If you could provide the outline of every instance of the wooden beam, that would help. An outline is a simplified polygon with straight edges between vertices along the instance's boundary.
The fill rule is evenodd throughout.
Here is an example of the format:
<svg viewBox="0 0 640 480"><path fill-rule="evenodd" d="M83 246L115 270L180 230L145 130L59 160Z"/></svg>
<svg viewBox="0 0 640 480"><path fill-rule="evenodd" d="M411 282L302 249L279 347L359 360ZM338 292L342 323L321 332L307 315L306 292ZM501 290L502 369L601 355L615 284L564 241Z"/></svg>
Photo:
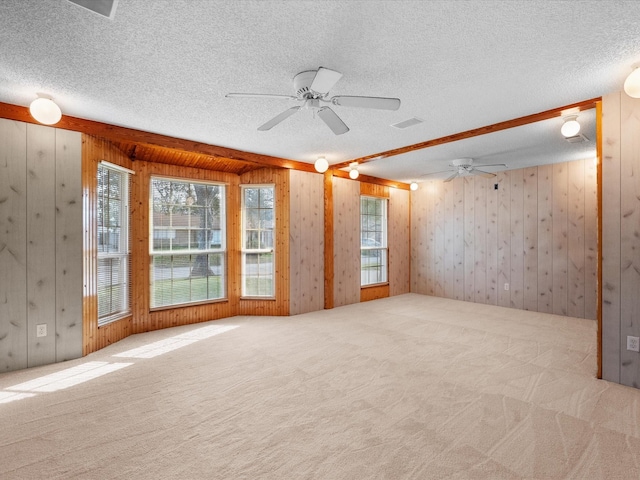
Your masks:
<svg viewBox="0 0 640 480"><path fill-rule="evenodd" d="M595 108L596 103L602 99L599 97L568 105L505 121L450 135L407 146L394 149L354 159L333 165L330 168L335 170L347 167L353 162L361 164L380 159L407 153L418 150L478 136L524 125L561 116L563 111L570 110L584 110Z"/></svg>
<svg viewBox="0 0 640 480"><path fill-rule="evenodd" d="M356 181L368 183L395 188L406 190L410 190L410 186L405 183L379 178L367 175L360 174ZM333 176L348 179L350 179L348 172L341 170L329 170L333 172Z"/></svg>
<svg viewBox="0 0 640 480"><path fill-rule="evenodd" d="M602 202L603 198L602 171L602 102L601 100L596 103L596 126L597 178L596 182L597 188L597 284L597 301L596 308L597 330L597 379L603 379L603 347L602 343L603 337L602 325L603 321L603 311L602 307L603 295L603 277L602 273L603 263L603 246L602 242L603 228L603 209Z"/></svg>
<svg viewBox="0 0 640 480"><path fill-rule="evenodd" d="M334 250L333 205L333 176L334 172L328 169L324 174L324 309L332 309L334 306Z"/></svg>

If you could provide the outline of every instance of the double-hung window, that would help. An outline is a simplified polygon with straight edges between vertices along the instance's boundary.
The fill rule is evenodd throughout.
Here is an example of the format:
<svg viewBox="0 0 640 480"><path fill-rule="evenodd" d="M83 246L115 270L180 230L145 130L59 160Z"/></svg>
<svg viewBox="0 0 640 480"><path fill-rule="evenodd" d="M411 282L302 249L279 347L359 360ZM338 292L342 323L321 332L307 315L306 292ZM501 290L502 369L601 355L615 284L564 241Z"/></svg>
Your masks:
<svg viewBox="0 0 640 480"><path fill-rule="evenodd" d="M242 297L275 297L274 279L275 275L274 237L275 233L275 202L273 185L241 185L242 200Z"/></svg>
<svg viewBox="0 0 640 480"><path fill-rule="evenodd" d="M383 198L365 196L361 196L360 205L361 245L361 286L378 284L387 282L388 260L387 233L387 200Z"/></svg>
<svg viewBox="0 0 640 480"><path fill-rule="evenodd" d="M150 208L151 308L155 308L224 299L226 294L226 188L223 184L153 177L151 181Z"/></svg>
<svg viewBox="0 0 640 480"><path fill-rule="evenodd" d="M103 162L98 166L97 177L97 229L98 258L97 279L98 303L98 325L103 325L130 314L129 287L129 177L128 170Z"/></svg>

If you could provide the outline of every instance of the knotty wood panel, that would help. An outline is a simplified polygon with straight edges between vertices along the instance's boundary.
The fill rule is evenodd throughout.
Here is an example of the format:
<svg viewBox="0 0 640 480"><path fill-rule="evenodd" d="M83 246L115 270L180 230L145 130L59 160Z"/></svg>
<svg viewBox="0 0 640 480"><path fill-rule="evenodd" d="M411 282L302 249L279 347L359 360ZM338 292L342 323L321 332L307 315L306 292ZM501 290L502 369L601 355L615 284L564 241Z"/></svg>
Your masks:
<svg viewBox="0 0 640 480"><path fill-rule="evenodd" d="M334 307L360 302L360 228L360 184L351 180L333 177L334 221Z"/></svg>
<svg viewBox="0 0 640 480"><path fill-rule="evenodd" d="M486 254L486 274L487 278L486 297L486 303L496 305L497 303L498 281L498 194L499 190L494 189L497 184L496 177L490 180L487 195L487 205L486 209L487 225L487 232L486 239L487 243Z"/></svg>
<svg viewBox="0 0 640 480"><path fill-rule="evenodd" d="M436 184L436 190L434 198L434 260L433 285L434 295L442 297L445 293L444 289L445 259L446 255L445 246L445 231L444 227L445 215L445 200L444 196L445 184L441 182Z"/></svg>
<svg viewBox="0 0 640 480"><path fill-rule="evenodd" d="M567 164L554 164L553 169L553 244L552 250L553 262L553 313L560 315L568 315L568 297L567 293L568 285L568 258L567 254L568 244L568 168Z"/></svg>
<svg viewBox="0 0 640 480"><path fill-rule="evenodd" d="M510 249L511 253L510 268L511 272L510 277L510 306L519 309L524 309L524 214L523 169L518 170L514 170L510 172L510 218L511 240Z"/></svg>
<svg viewBox="0 0 640 480"><path fill-rule="evenodd" d="M428 280L428 276L427 260L429 257L428 253L427 218L427 212L428 192L427 183L422 183L417 191L410 191L411 208L411 261L412 265L411 270L411 292L423 294L427 294L428 290L427 284Z"/></svg>
<svg viewBox="0 0 640 480"><path fill-rule="evenodd" d="M584 318L585 314L585 193L585 161L575 161L568 163L568 244L572 247L568 249L568 288L567 292L568 298L568 316Z"/></svg>
<svg viewBox="0 0 640 480"><path fill-rule="evenodd" d="M55 222L56 226L55 233L55 267L56 277L55 281L56 311L55 322L56 362L82 357L82 196L81 173L81 133L55 129L55 148Z"/></svg>
<svg viewBox="0 0 640 480"><path fill-rule="evenodd" d="M427 186L427 246L426 250L427 254L427 293L430 295L436 295L436 252L436 224L435 207L439 189L441 188L441 183L435 180L431 180Z"/></svg>
<svg viewBox="0 0 640 480"><path fill-rule="evenodd" d="M364 195L385 198L390 198L390 188L387 186L379 185L366 182L359 182L360 186L360 195Z"/></svg>
<svg viewBox="0 0 640 480"><path fill-rule="evenodd" d="M324 223L323 176L316 174L291 170L290 177L290 314L294 315L324 309Z"/></svg>
<svg viewBox="0 0 640 480"><path fill-rule="evenodd" d="M27 319L28 329L27 344L28 366L31 367L56 362L55 349L55 279L56 269L55 258L55 129L38 125L27 125L27 242L28 246L27 265L27 296L28 306ZM36 337L36 326L41 324L47 325L47 337Z"/></svg>
<svg viewBox="0 0 640 480"><path fill-rule="evenodd" d="M523 169L523 216L524 222L523 226L524 244L524 274L523 279L524 283L523 308L526 310L536 311L538 302L538 202L538 188L537 167Z"/></svg>
<svg viewBox="0 0 640 480"><path fill-rule="evenodd" d="M454 298L454 243L455 229L454 231L455 220L453 211L454 197L452 182L443 183L444 213L444 223L443 227L444 237L443 274L443 284L444 296L448 298Z"/></svg>
<svg viewBox="0 0 640 480"><path fill-rule="evenodd" d="M475 183L473 177L463 177L465 206L464 211L464 266L465 270L464 281L465 300L471 302L475 301L475 277L474 273L475 257L475 227L475 208L476 208L474 187Z"/></svg>
<svg viewBox="0 0 640 480"><path fill-rule="evenodd" d="M364 302L368 301L382 298L386 298L390 296L390 285L381 285L366 287L361 288L360 293L360 302Z"/></svg>
<svg viewBox="0 0 640 480"><path fill-rule="evenodd" d="M410 191L395 189L390 189L389 194L388 244L389 248L389 295L392 296L411 292L410 283L411 253L410 245L411 241L410 218Z"/></svg>
<svg viewBox="0 0 640 480"><path fill-rule="evenodd" d="M620 262L621 267L620 282L620 344L620 383L640 389L640 354L627 350L627 336L640 337L640 250L639 246L640 226L640 100L622 94L620 104L620 214ZM613 212L604 211L606 216Z"/></svg>
<svg viewBox="0 0 640 480"><path fill-rule="evenodd" d="M453 299L464 300L465 279L464 258L465 251L464 244L465 239L464 232L464 215L465 211L464 194L464 183L462 179L458 178L451 182L453 189L453 205L454 227L453 253L454 271L454 286Z"/></svg>
<svg viewBox="0 0 640 480"><path fill-rule="evenodd" d="M589 294L598 290L598 228L597 181L597 159L585 160L585 261L585 318L592 319L596 319L597 311L597 296Z"/></svg>
<svg viewBox="0 0 640 480"><path fill-rule="evenodd" d="M511 305L510 296L510 292L504 289L505 283L510 283L511 266L511 229L510 206L511 208L510 193L511 184L510 179L510 172L501 172L495 177L499 186L498 189L498 246L497 250L498 254L498 286L497 305L507 307Z"/></svg>
<svg viewBox="0 0 640 480"><path fill-rule="evenodd" d="M26 146L26 123L1 119L0 124L0 197L0 320L0 372L11 371L27 367L27 220L26 201L27 197Z"/></svg>
<svg viewBox="0 0 640 480"><path fill-rule="evenodd" d="M553 309L553 219L553 168L551 164L538 167L538 307L537 311L547 313L552 313Z"/></svg>
<svg viewBox="0 0 640 480"><path fill-rule="evenodd" d="M81 171L83 212L82 213L82 255L83 259L82 322L82 348L83 356L96 351L120 340L133 333L131 316L110 323L98 328L97 283L97 172L99 161L104 160L131 170L132 162L118 149L105 140L82 134L82 161ZM132 309L135 304L135 297L132 296ZM132 255L132 262L137 259L137 255ZM136 181L134 174L131 179L132 184ZM131 287L134 288L133 272ZM130 202L133 211L134 203ZM131 240L133 245L133 234Z"/></svg>
<svg viewBox="0 0 640 480"><path fill-rule="evenodd" d="M478 176L472 178L474 186L474 226L475 232L473 235L474 259L474 301L477 303L486 303L487 274L486 269L487 240L486 236L487 228L486 222L487 200L487 187L488 179Z"/></svg>

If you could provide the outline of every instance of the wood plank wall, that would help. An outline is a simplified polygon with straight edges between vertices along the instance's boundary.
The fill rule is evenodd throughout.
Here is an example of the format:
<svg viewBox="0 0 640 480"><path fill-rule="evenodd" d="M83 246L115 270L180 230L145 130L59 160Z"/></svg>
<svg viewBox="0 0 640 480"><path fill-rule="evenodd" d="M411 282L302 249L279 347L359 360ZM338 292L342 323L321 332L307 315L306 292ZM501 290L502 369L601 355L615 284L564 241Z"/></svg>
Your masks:
<svg viewBox="0 0 640 480"><path fill-rule="evenodd" d="M477 176L459 178L449 183L434 180L421 184L420 189L412 194L411 205L412 244L411 291L426 294L508 307L595 319L596 313L597 238L596 165L592 158L568 163L501 172L491 180Z"/></svg>
<svg viewBox="0 0 640 480"><path fill-rule="evenodd" d="M81 214L80 151L81 137L79 133L2 119L0 123L0 250L0 360L0 372L57 362L81 356L82 323L81 318L81 241L80 230ZM46 325L47 336L36 337L36 325Z"/></svg>
<svg viewBox="0 0 640 480"><path fill-rule="evenodd" d="M334 277L334 307L356 303L360 302L360 234L359 230L360 218L360 183L352 180L333 177L333 201L334 219L333 223Z"/></svg>
<svg viewBox="0 0 640 480"><path fill-rule="evenodd" d="M132 322L132 315L98 328L97 283L97 171L99 162L103 160L132 170L132 162L120 151L105 140L84 134L82 134L82 174L83 220L82 230L83 240L83 336L82 342L83 356L96 351L120 340L133 333ZM131 177L132 182L136 179Z"/></svg>
<svg viewBox="0 0 640 480"><path fill-rule="evenodd" d="M602 337L603 378L640 389L640 354L627 350L627 336L640 336L640 250L638 246L638 234L640 222L640 181L638 173L640 162L640 100L632 98L619 91L603 98L602 105L603 130L602 155L602 213L602 280L603 284Z"/></svg>
<svg viewBox="0 0 640 480"><path fill-rule="evenodd" d="M295 315L324 309L324 195L323 190L324 176L313 173L290 170L290 277L290 315Z"/></svg>
<svg viewBox="0 0 640 480"><path fill-rule="evenodd" d="M389 192L388 229L389 261L389 296L399 295L410 292L410 273L411 263L410 232L410 191L391 188Z"/></svg>

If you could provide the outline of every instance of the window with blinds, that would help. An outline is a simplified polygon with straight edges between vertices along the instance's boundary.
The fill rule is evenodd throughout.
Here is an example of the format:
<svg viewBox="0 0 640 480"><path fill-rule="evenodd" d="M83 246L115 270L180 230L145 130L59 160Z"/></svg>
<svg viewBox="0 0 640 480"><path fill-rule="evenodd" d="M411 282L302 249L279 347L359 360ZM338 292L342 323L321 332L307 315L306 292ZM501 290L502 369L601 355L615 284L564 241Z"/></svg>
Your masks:
<svg viewBox="0 0 640 480"><path fill-rule="evenodd" d="M154 177L151 181L151 228L150 243L151 265L151 309L177 305L203 302L226 298L226 194L225 185Z"/></svg>
<svg viewBox="0 0 640 480"><path fill-rule="evenodd" d="M97 209L98 277L97 281L98 299L98 325L103 325L130 314L130 290L129 286L130 268L129 241L129 175L126 171L100 164L98 168L97 179Z"/></svg>

